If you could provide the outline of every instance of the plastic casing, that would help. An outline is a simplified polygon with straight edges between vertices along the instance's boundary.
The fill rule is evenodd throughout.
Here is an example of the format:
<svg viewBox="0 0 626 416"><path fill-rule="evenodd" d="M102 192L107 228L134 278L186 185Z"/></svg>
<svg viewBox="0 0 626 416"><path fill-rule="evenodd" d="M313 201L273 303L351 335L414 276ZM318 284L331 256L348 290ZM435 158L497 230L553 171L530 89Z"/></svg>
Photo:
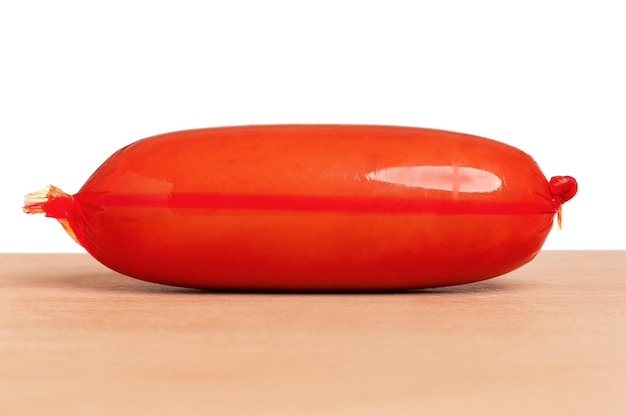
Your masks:
<svg viewBox="0 0 626 416"><path fill-rule="evenodd" d="M514 147L485 138L433 129L353 125L273 125L201 129L170 133L140 140L116 152L93 174L75 196L69 221L78 241L101 263L123 274L158 283L196 288L271 290L388 290L420 288L468 283L497 276L520 267L535 257L551 228L556 208L546 178L532 158Z"/></svg>

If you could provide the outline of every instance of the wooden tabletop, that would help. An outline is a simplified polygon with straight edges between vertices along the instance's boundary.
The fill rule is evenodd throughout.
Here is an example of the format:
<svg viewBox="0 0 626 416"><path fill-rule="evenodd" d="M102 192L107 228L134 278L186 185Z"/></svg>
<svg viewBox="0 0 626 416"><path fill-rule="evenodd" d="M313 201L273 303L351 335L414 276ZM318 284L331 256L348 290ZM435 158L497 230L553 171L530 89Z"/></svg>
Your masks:
<svg viewBox="0 0 626 416"><path fill-rule="evenodd" d="M233 414L266 415L435 415L462 414L525 415L626 415L626 251L546 251L520 270L488 281L456 287L392 294L306 294L201 292L146 283L114 273L84 254L0 254L0 415L210 415Z"/></svg>

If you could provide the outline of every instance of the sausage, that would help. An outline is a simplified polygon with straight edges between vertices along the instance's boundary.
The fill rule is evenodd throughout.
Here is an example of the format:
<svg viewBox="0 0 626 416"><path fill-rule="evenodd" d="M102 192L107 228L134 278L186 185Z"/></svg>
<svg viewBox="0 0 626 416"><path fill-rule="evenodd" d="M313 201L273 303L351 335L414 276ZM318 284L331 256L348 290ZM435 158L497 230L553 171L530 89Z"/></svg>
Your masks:
<svg viewBox="0 0 626 416"><path fill-rule="evenodd" d="M576 181L568 175L547 180L531 156L502 142L465 134L420 128L362 125L265 125L198 129L163 134L134 142L111 155L73 196L51 186L25 198L24 212L41 212L58 219L71 236L102 264L123 274L155 283L195 288L249 290L341 291L358 290L402 290L463 284L498 276L524 265L537 255L563 203L576 194Z"/></svg>

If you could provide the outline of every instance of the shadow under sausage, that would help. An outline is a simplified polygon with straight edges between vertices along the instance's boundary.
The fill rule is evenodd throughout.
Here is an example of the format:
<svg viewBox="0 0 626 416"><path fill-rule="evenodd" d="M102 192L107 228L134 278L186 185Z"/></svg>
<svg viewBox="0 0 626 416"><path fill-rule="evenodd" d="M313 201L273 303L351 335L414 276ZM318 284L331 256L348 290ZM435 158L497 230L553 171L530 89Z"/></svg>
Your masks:
<svg viewBox="0 0 626 416"><path fill-rule="evenodd" d="M214 294L261 295L297 295L302 297L320 295L336 296L343 295L357 296L362 295L430 295L479 294L515 291L525 286L518 281L512 281L506 278L492 279L462 285L428 288L392 290L300 290L278 289L248 289L214 288L209 289L172 286L149 282L119 275L114 277L108 274L100 274L96 276L81 276L80 283L73 279L70 284L90 290L100 290L108 292L143 293L150 294L169 294L210 295Z"/></svg>

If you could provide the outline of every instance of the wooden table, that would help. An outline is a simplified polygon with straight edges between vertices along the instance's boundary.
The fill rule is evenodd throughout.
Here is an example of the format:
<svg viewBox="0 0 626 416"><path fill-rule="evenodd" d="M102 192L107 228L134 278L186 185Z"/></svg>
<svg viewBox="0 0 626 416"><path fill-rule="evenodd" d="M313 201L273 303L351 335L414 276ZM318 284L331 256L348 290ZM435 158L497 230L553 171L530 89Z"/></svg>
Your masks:
<svg viewBox="0 0 626 416"><path fill-rule="evenodd" d="M626 415L626 252L587 251L571 252L545 252L520 270L492 280L464 286L395 294L321 294L211 293L155 285L118 275L83 254L0 254L0 415L211 415L234 414L265 415L411 415L464 414L523 415Z"/></svg>

